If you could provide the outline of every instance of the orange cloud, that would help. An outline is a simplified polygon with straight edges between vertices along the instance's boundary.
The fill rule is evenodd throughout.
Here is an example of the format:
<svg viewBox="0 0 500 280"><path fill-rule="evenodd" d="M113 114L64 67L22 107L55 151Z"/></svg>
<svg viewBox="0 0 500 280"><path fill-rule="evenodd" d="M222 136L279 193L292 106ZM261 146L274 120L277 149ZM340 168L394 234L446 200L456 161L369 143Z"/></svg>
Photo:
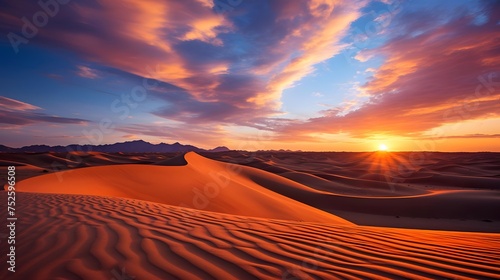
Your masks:
<svg viewBox="0 0 500 280"><path fill-rule="evenodd" d="M362 5L359 3L354 4L340 1L310 1L307 7L303 7L299 10L309 10L310 12L308 20L297 26L279 43L281 47L289 51L290 54L299 54L288 60L289 61L283 65L283 61L277 61L276 64L281 64L280 71L273 76L268 83L267 90L247 100L259 105L278 100L285 89L292 86L301 79L314 71L314 65L326 60L337 54L343 47L340 43L351 23L360 16L359 10ZM294 18L297 14L290 13L280 18L283 22L287 17ZM291 6L298 7L297 2L291 2L286 5ZM276 70L276 65L267 69L270 72ZM289 8L283 10L297 12L299 9L293 9ZM292 46L294 50L288 50L286 46ZM257 70L261 74L261 70Z"/></svg>
<svg viewBox="0 0 500 280"><path fill-rule="evenodd" d="M449 123L460 123L466 120L491 118L500 115L500 60L492 59L500 55L500 30L493 15L498 13L500 9L497 4L489 10L490 21L482 25L472 24L473 18L466 15L456 18L445 24L434 22L435 27L417 34L411 29L419 24L408 19L395 23L407 29L403 35L399 34L382 46L369 51L365 51L365 55L374 55L387 57L382 66L374 72L372 79L362 87L363 92L370 96L370 100L360 108L345 115L338 115L340 108L333 108L326 111L322 117L312 118L307 121L284 126L281 130L284 135L307 135L321 131L327 133L347 132L356 137L367 137L371 135L397 135L417 137L427 130ZM413 20L420 20L417 15Z"/></svg>
<svg viewBox="0 0 500 280"><path fill-rule="evenodd" d="M314 65L332 57L342 49L340 42L352 22L360 16L360 10L367 1L324 0L306 1L242 1L238 6L221 13L217 13L217 1L197 0L122 0L99 0L72 3L61 8L61 12L39 34L37 39L45 45L68 49L78 54L89 64L99 64L104 69L112 68L139 76L157 79L174 87L183 94L177 95L158 91L150 93L169 104L153 113L158 116L179 121L199 123L204 121L260 127L267 125L266 118L279 114L281 92L314 71ZM7 7L9 14L22 16L37 3L11 2ZM81 66L78 73L83 77L96 78L96 73L88 67ZM183 112L171 108L183 108ZM10 20L8 26L13 24Z"/></svg>

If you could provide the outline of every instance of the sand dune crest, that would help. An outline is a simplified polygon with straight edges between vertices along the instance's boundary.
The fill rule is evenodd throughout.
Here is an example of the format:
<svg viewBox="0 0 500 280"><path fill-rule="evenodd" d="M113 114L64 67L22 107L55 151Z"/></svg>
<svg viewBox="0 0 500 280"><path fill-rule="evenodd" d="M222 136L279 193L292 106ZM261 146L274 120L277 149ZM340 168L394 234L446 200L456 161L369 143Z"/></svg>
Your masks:
<svg viewBox="0 0 500 280"><path fill-rule="evenodd" d="M107 166L88 167L39 176L19 182L16 190L26 192L95 195L110 196L137 199L204 210L240 215L278 219L345 224L352 224L345 220L274 192L258 182L270 182L277 186L276 182L290 189L296 188L309 189L309 188L292 181L270 173L252 168L210 160L192 152L185 155L186 165L172 166L162 166L130 164Z"/></svg>

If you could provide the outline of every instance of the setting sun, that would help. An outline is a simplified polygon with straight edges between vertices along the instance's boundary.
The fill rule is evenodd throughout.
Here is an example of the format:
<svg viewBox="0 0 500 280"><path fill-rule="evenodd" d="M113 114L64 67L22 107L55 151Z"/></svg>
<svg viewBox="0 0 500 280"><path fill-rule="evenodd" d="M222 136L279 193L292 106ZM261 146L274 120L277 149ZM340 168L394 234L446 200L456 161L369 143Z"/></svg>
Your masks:
<svg viewBox="0 0 500 280"><path fill-rule="evenodd" d="M380 144L378 148L379 151L387 151L388 149L387 145L384 144Z"/></svg>

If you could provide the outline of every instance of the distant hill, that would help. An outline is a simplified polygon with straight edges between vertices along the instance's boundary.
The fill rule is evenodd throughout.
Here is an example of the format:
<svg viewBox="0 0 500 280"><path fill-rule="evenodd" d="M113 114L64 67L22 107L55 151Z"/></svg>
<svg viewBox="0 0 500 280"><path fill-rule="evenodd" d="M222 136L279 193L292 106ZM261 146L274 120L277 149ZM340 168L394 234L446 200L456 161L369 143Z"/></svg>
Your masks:
<svg viewBox="0 0 500 280"><path fill-rule="evenodd" d="M0 145L0 152L15 152L14 150L16 149L12 148L2 145Z"/></svg>
<svg viewBox="0 0 500 280"><path fill-rule="evenodd" d="M82 151L86 152L90 151L111 153L115 152L134 153L158 153L181 152L187 152L191 151L198 152L217 152L230 151L226 146L220 146L209 150L203 149L190 145L184 145L177 142L173 144L159 143L161 144L154 144L141 140L134 141L130 141L112 144L96 145L78 145L58 146L36 145L26 146L19 148L13 148L2 145L0 145L0 152L30 152L34 153L51 152L62 152L60 153L75 151Z"/></svg>

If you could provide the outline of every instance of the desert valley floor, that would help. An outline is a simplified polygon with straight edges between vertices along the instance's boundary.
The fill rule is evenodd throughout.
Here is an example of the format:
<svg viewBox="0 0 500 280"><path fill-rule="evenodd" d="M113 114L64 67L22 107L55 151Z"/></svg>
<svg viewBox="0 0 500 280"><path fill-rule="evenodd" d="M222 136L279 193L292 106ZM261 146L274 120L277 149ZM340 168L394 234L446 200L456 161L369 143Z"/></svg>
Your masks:
<svg viewBox="0 0 500 280"><path fill-rule="evenodd" d="M5 185L7 165L17 165L16 210L18 219L16 231L16 274L2 268L0 279L339 279L500 279L500 153L415 153L375 152L359 153L235 152L171 154L75 153L0 154L0 164L5 172L0 177ZM6 263L6 231L0 232L1 262ZM5 221L7 208L3 206L0 217ZM2 190L0 199L7 202L7 194Z"/></svg>

